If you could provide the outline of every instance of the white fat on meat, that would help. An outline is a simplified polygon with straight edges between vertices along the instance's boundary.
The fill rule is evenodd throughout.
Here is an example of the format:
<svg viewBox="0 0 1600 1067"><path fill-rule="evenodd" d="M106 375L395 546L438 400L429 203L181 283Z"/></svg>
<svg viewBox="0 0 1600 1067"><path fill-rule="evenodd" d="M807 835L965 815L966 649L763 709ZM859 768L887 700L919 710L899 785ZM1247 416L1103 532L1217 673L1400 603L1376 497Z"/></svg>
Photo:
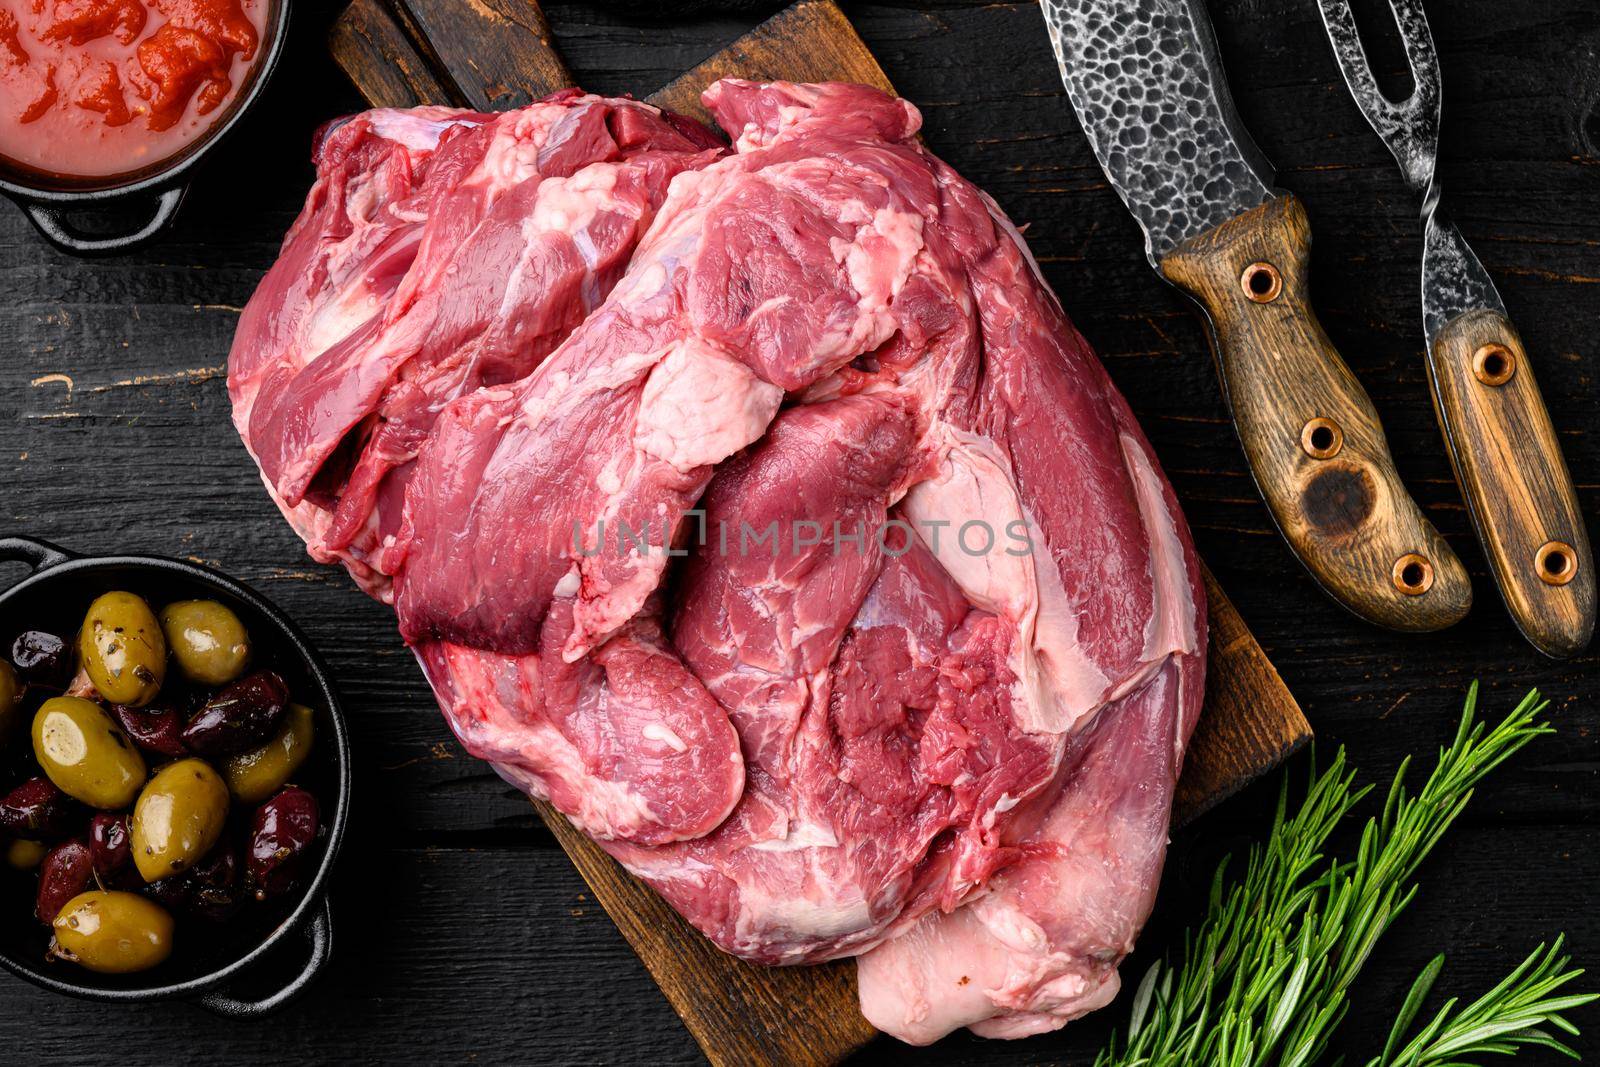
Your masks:
<svg viewBox="0 0 1600 1067"><path fill-rule="evenodd" d="M901 505L917 534L974 605L1012 620L1020 632L1011 665L1017 680L1013 704L1020 728L1033 733L1065 734L1104 703L1110 681L1083 649L1077 634L1077 621L1054 560L1020 498L1008 460L992 440L943 424L936 433L941 449L938 473L911 488ZM988 551L973 552L961 542L962 526L973 521L982 521L994 540ZM1030 545L1024 552L1013 532L1030 531Z"/></svg>
<svg viewBox="0 0 1600 1067"><path fill-rule="evenodd" d="M782 390L762 380L718 347L692 335L661 352L621 359L571 387L578 392L618 388L643 376L645 380L634 428L635 460L645 455L665 461L682 473L710 467L760 438L782 400ZM648 550L626 545L632 565L623 579L611 573L602 588L587 583L574 611L576 625L561 654L569 662L575 662L636 615L647 597L657 588L665 561L665 550L676 535L676 524L666 516L657 516L647 525ZM622 534L615 511L623 497L616 493L596 519L596 529ZM585 577L614 561L585 556L578 564ZM569 397L551 395L549 404L570 410L574 403ZM627 484L626 469L618 474L618 486Z"/></svg>
<svg viewBox="0 0 1600 1067"><path fill-rule="evenodd" d="M482 121L482 115L463 109L432 105L413 108L376 109L366 113L378 135L411 151L420 153L433 151L446 132L459 126L476 125Z"/></svg>
<svg viewBox="0 0 1600 1067"><path fill-rule="evenodd" d="M539 174L539 155L553 127L567 113L551 109L526 109L514 113L496 125L492 141L479 163L461 184L482 186L487 192L497 192L517 185Z"/></svg>
<svg viewBox="0 0 1600 1067"><path fill-rule="evenodd" d="M638 448L668 462L681 471L719 462L759 438L777 411L784 391L758 377L745 365L702 339L692 336L673 346L649 373L635 424L635 443Z"/></svg>
<svg viewBox="0 0 1600 1067"><path fill-rule="evenodd" d="M1191 653L1195 651L1198 640L1194 599L1186 574L1185 552L1179 536L1177 523L1169 508L1162 489L1162 481L1143 446L1124 434L1120 439L1124 455L1138 498L1141 516L1152 547L1152 584L1155 606L1146 628L1145 661L1154 664L1172 652Z"/></svg>
<svg viewBox="0 0 1600 1067"><path fill-rule="evenodd" d="M1147 663L1111 696L1109 704L1071 741L1061 794L1029 839L1050 844L996 877L986 893L952 913L934 912L859 959L862 1009L871 1023L913 1044L927 1044L964 1025L982 1036L1014 1038L1053 1030L1110 1002L1121 987L1116 965L1126 953L1154 902L1164 852L1171 801L1204 670L1187 553L1144 445L1124 435L1121 443L1152 548L1150 570L1154 608L1146 632Z"/></svg>

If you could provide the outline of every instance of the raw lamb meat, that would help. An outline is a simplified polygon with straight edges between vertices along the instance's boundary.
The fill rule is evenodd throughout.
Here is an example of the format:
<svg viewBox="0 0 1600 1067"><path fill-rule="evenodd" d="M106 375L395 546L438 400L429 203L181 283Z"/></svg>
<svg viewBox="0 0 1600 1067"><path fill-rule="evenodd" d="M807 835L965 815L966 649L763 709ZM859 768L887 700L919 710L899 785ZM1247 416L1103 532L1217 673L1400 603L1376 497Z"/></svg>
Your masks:
<svg viewBox="0 0 1600 1067"><path fill-rule="evenodd" d="M391 603L457 737L519 787L552 802L727 951L775 965L859 955L863 1011L880 1029L922 1043L962 1026L1006 1038L1052 1029L1109 1001L1159 880L1173 789L1201 700L1206 629L1198 568L1183 518L1142 433L997 205L920 146L916 108L868 87L725 81L704 95L733 149L696 124L639 103L567 92L502 116L433 108L356 115L321 138L317 185L240 324L229 365L235 421L274 498L318 559L341 561L368 591Z"/></svg>
<svg viewBox="0 0 1600 1067"><path fill-rule="evenodd" d="M521 110L492 115L436 107L370 111L323 130L316 151L318 179L277 260L240 318L228 367L235 421L275 499L317 560L343 562L368 591L388 601L391 564L383 560L399 526L406 469L444 403L481 388L518 380L535 368L604 297L652 220L673 176L719 155L710 131L632 101L602 99L570 90Z"/></svg>

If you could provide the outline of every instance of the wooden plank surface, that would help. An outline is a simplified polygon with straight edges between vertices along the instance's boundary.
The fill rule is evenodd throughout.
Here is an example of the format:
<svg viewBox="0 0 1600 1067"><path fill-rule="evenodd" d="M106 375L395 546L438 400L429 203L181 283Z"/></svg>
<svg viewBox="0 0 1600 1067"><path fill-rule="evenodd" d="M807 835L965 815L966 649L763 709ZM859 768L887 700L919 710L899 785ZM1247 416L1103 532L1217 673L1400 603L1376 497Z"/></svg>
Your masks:
<svg viewBox="0 0 1600 1067"><path fill-rule="evenodd" d="M259 1023L218 1019L185 1002L119 1006L68 1000L0 974L0 1048L24 1050L23 1062L73 1067L113 1047L120 1067L168 1067L177 1048L197 1062L266 1067L284 1063L704 1064L698 1045L526 799L454 743L386 608L361 593L341 570L314 564L266 495L231 423L223 364L239 311L272 262L312 180L307 148L319 126L365 105L325 48L335 6L300 4L280 71L237 133L206 160L174 229L158 243L117 259L75 260L44 247L23 215L0 202L0 467L7 475L0 524L91 552L142 551L200 557L254 584L299 621L339 677L355 740L356 807L334 888L338 948L310 996ZM1600 922L1592 903L1600 875L1600 648L1554 664L1523 642L1498 604L1438 436L1421 355L1416 202L1345 91L1314 12L1303 0L1210 0L1221 46L1246 123L1311 212L1316 235L1313 281L1328 329L1379 406L1405 480L1473 573L1479 603L1458 629L1404 638L1368 628L1324 598L1282 548L1243 466L1192 307L1150 271L1135 226L1104 180L1065 100L1035 0L852 0L848 15L898 87L924 111L926 143L1023 222L1042 268L1139 416L1178 492L1202 553L1315 723L1322 759L1345 744L1364 781L1384 780L1408 754L1425 760L1449 736L1466 682L1482 678L1486 713L1503 713L1530 684L1553 695L1556 732L1495 771L1423 873L1423 890L1360 979L1330 1053L1361 1064L1382 1050L1382 1031L1359 1020L1390 1017L1416 973L1439 950L1450 955L1436 995L1478 996L1542 940L1564 929L1578 964L1600 974ZM1592 527L1600 513L1600 352L1592 333L1600 286L1600 12L1591 0L1462 0L1428 8L1448 83L1441 165L1454 216L1489 268L1525 338ZM1135 979L1201 916L1217 860L1262 839L1277 795L1275 773L1173 837L1158 905L1123 973L1129 984L1117 1003L1056 1033L1010 1043L958 1035L923 1050L878 1043L852 1061L962 1067L1086 1067L1126 1015ZM612 94L664 85L760 21L756 14L638 17L591 0L544 3L562 53L587 89ZM1584 1059L1600 1063L1600 1007L1577 1014Z"/></svg>
<svg viewBox="0 0 1600 1067"><path fill-rule="evenodd" d="M848 81L894 91L889 79L834 0L802 0L780 12L649 96L650 101L664 108L689 115L714 126L712 118L700 101L702 91L720 78L733 77L755 80L816 81Z"/></svg>
<svg viewBox="0 0 1600 1067"><path fill-rule="evenodd" d="M1184 825L1261 776L1311 739L1311 728L1290 691L1208 566L1201 562L1208 599L1210 632L1204 707L1189 744L1174 801L1174 824Z"/></svg>
<svg viewBox="0 0 1600 1067"><path fill-rule="evenodd" d="M538 810L713 1064L832 1065L867 1042L875 1032L858 1011L854 965L846 962L813 968L775 968L752 965L721 952L637 879L632 877L550 806L539 803ZM1185 823L1277 764L1309 738L1311 732L1297 704L1208 569L1204 572L1212 620L1206 706L1190 747L1175 803L1174 820ZM800 0L649 96L653 104L712 123L699 98L704 89L722 77L801 81L853 81L893 91L892 83L833 0ZM401 69L416 69L416 56L469 55L474 33L494 39L491 55L515 52L523 57L520 68L486 75L483 65L449 64L447 94L474 101L515 98L519 103L573 83L553 49L537 7L523 23L506 24L499 15L464 0L411 0L396 14L396 31L417 38ZM345 47L352 34L334 35L330 43L336 58L359 86L376 85L385 95L368 99L387 106L395 87L370 72L385 57ZM506 35L527 22L541 28L525 32L519 47L507 44ZM407 77L402 94L418 97L428 86ZM475 82L487 76L495 83L489 92Z"/></svg>
<svg viewBox="0 0 1600 1067"><path fill-rule="evenodd" d="M547 803L535 802L540 815L565 850L596 897L611 916L714 1067L829 1067L867 1044L878 1034L858 1010L856 967L851 959L810 967L769 967L743 961L722 951Z"/></svg>
<svg viewBox="0 0 1600 1067"><path fill-rule="evenodd" d="M330 49L338 56L342 67L368 102L377 107L411 107L426 104L448 104L454 102L444 84L432 71L390 9L379 0L353 0L330 30Z"/></svg>
<svg viewBox="0 0 1600 1067"><path fill-rule="evenodd" d="M436 66L446 84L454 87L469 106L480 111L502 110L522 106L552 91L572 85L573 79L555 52L546 19L536 0L399 0L395 10L415 41Z"/></svg>

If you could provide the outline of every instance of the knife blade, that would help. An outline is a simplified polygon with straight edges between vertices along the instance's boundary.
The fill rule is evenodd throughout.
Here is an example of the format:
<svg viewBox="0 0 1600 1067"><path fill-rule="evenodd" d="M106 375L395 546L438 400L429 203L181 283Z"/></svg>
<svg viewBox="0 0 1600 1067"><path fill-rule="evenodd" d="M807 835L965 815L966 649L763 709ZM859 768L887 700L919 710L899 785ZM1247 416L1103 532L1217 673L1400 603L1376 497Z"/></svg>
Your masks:
<svg viewBox="0 0 1600 1067"><path fill-rule="evenodd" d="M1276 526L1318 584L1338 602L1368 621L1403 631L1434 631L1458 622L1471 606L1471 585L1463 565L1407 493L1396 471L1375 406L1327 337L1308 300L1309 223L1298 199L1275 188L1273 171L1250 137L1233 104L1210 22L1199 0L1043 0L1042 9L1069 98L1099 163L1144 233L1147 256L1159 274L1192 296L1205 311L1220 378L1249 467Z"/></svg>
<svg viewBox="0 0 1600 1067"><path fill-rule="evenodd" d="M1519 335L1487 270L1442 208L1442 191L1436 175L1442 104L1442 79L1438 56L1421 0L1389 0L1414 85L1406 100L1392 100L1377 86L1349 0L1319 0L1319 9L1342 74L1363 115L1395 158L1409 188L1420 198L1423 233L1422 306L1430 389L1456 476L1500 592L1517 627L1537 649L1553 657L1569 656L1587 645L1595 628L1597 595L1592 552L1576 492L1553 425Z"/></svg>

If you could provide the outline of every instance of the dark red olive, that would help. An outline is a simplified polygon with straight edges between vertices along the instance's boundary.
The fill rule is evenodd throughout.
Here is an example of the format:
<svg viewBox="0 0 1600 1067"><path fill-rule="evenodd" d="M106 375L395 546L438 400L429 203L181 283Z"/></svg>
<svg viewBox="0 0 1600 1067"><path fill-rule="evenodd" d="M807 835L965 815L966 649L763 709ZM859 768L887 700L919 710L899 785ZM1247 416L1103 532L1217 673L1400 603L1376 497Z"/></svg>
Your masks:
<svg viewBox="0 0 1600 1067"><path fill-rule="evenodd" d="M224 688L206 703L183 730L182 739L191 750L203 756L219 758L238 753L265 743L274 733L283 716L288 700L288 690L280 676L269 670L261 670L248 675Z"/></svg>
<svg viewBox="0 0 1600 1067"><path fill-rule="evenodd" d="M110 875L128 866L131 860L131 851L127 816L108 813L96 813L90 821L89 844L96 872L102 875Z"/></svg>
<svg viewBox="0 0 1600 1067"><path fill-rule="evenodd" d="M319 812L316 800L307 790L291 785L258 807L253 822L249 845L248 871L258 899L280 895L294 888L306 865L306 860L319 828Z"/></svg>
<svg viewBox="0 0 1600 1067"><path fill-rule="evenodd" d="M78 838L58 844L45 855L40 867L40 876L36 907L36 917L43 923L51 923L67 903L90 886L94 871L92 856L88 844Z"/></svg>
<svg viewBox="0 0 1600 1067"><path fill-rule="evenodd" d="M30 683L59 688L65 686L72 673L72 664L66 640L49 632L29 630L17 635L12 647L12 662L20 675Z"/></svg>
<svg viewBox="0 0 1600 1067"><path fill-rule="evenodd" d="M205 857L186 873L189 884L188 909L200 918L216 922L226 921L234 915L244 900L245 892L238 852L233 843L225 838Z"/></svg>
<svg viewBox="0 0 1600 1067"><path fill-rule="evenodd" d="M162 698L142 708L123 705L113 705L111 710L123 729L138 747L152 754L176 758L186 756L189 752L182 739L186 716L174 705Z"/></svg>
<svg viewBox="0 0 1600 1067"><path fill-rule="evenodd" d="M148 884L143 887L144 894L165 908L168 912L177 913L186 910L191 899L191 885L186 872L170 876Z"/></svg>
<svg viewBox="0 0 1600 1067"><path fill-rule="evenodd" d="M81 824L81 808L46 777L34 777L14 788L0 800L0 829L19 836L53 838L65 837Z"/></svg>

